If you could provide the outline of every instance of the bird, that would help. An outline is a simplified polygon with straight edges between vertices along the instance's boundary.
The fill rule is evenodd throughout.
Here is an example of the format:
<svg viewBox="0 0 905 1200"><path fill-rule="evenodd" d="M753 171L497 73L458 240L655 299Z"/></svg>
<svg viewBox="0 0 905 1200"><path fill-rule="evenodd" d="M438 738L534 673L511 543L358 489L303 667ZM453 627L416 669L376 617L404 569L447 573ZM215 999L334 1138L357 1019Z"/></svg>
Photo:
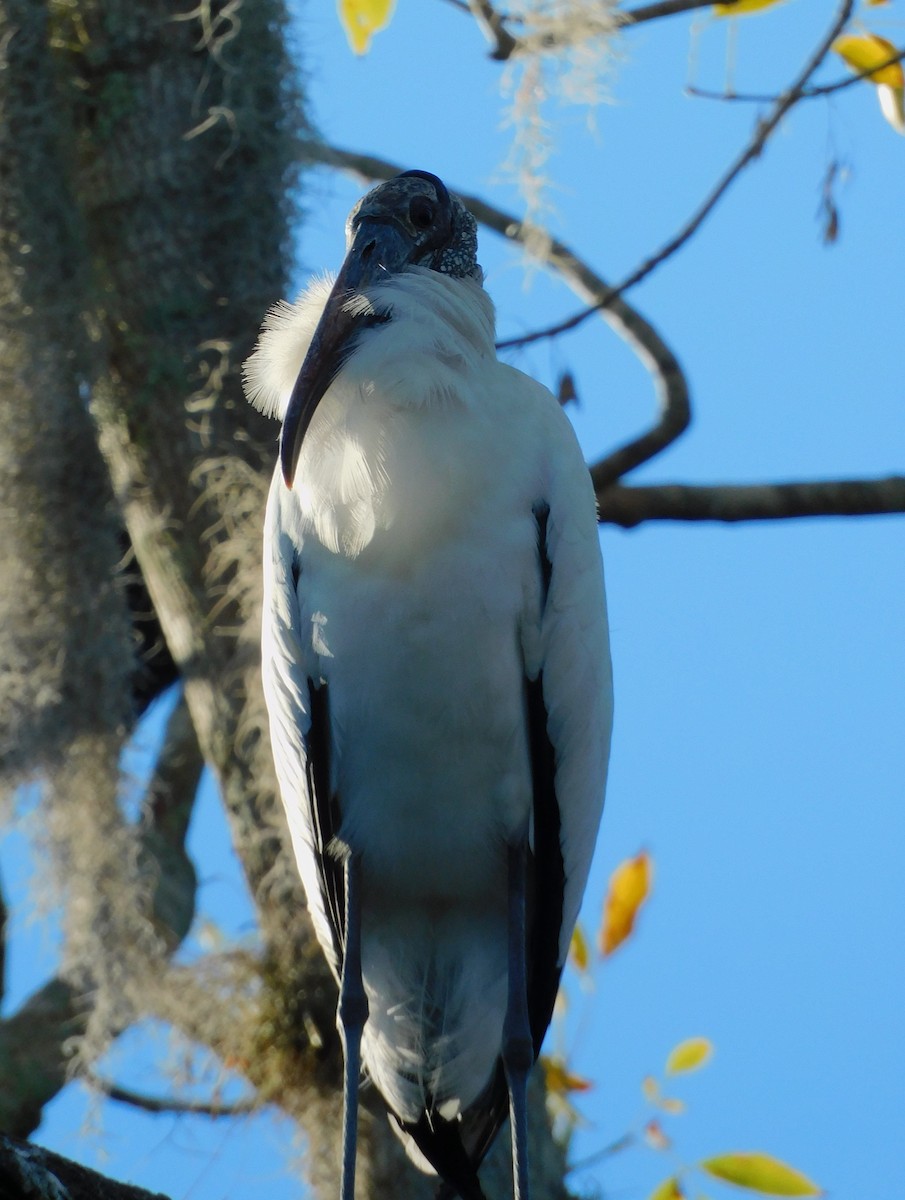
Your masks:
<svg viewBox="0 0 905 1200"><path fill-rule="evenodd" d="M295 304L281 303L269 313L243 375L249 400L283 423L264 524L262 671L274 761L293 847L317 938L339 985L337 1022L344 1054L341 1198L353 1200L359 1087L363 1072L382 1096L392 1125L417 1168L438 1176L438 1195L483 1200L478 1169L508 1115L511 1121L514 1196L528 1200L527 1081L549 1024L588 874L602 812L612 725L612 674L595 494L572 424L548 389L496 357L494 309L477 260L477 224L463 202L430 172L412 169L374 187L354 206L346 224L347 252L337 277L316 279Z"/></svg>

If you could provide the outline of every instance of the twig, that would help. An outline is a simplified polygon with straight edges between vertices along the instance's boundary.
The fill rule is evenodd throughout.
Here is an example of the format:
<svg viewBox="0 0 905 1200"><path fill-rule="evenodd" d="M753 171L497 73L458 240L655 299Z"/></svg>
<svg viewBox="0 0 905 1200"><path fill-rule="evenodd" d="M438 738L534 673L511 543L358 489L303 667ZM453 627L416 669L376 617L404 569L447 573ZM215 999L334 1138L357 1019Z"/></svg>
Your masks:
<svg viewBox="0 0 905 1200"><path fill-rule="evenodd" d="M507 24L511 19L497 10L488 0L446 0L457 9L472 16L491 47L490 58L496 61L506 61L525 50L525 42L513 34ZM685 13L712 6L715 0L656 0L633 10L614 10L613 17L617 27L628 29L643 23ZM551 34L546 45L554 50L560 41ZM721 0L728 5L738 0Z"/></svg>
<svg viewBox="0 0 905 1200"><path fill-rule="evenodd" d="M568 1165L568 1174L572 1174L586 1170L613 1156L633 1146L638 1140L638 1133L631 1131L624 1134L599 1150L584 1158Z"/></svg>
<svg viewBox="0 0 905 1200"><path fill-rule="evenodd" d="M656 2L648 4L633 10L628 10L617 14L620 23L627 28L645 22L675 15L680 15L704 7L711 7L715 0L656 0ZM734 3L738 0L722 0L723 3Z"/></svg>
<svg viewBox="0 0 905 1200"><path fill-rule="evenodd" d="M870 480L806 481L751 485L709 485L667 484L635 487L616 484L597 491L601 522L628 528L653 520L735 522L820 517L841 517L905 513L905 475Z"/></svg>
<svg viewBox="0 0 905 1200"><path fill-rule="evenodd" d="M576 294L592 302L591 312L598 312L636 353L653 377L658 403L658 418L652 429L614 451L594 467L594 484L601 488L652 457L676 439L689 426L691 413L687 382L677 358L650 323L626 302L614 294L613 289L567 246L539 227L530 225L474 196L459 192L459 196L480 223L509 240L526 247L541 262L556 271ZM367 180L391 178L401 170L397 164L315 143L306 143L309 152L334 166L340 166ZM498 348L521 345L521 338L499 341Z"/></svg>
<svg viewBox="0 0 905 1200"><path fill-rule="evenodd" d="M175 1097L155 1097L121 1087L93 1072L88 1072L84 1077L86 1083L109 1099L134 1107L146 1112L158 1114L164 1113L208 1116L214 1118L247 1115L261 1109L260 1101L254 1099L225 1103L181 1100Z"/></svg>
<svg viewBox="0 0 905 1200"><path fill-rule="evenodd" d="M898 51L888 59L873 67L855 72L846 78L831 84L816 86L804 90L803 95L804 99L832 94L850 87L857 83L867 79L886 68L902 61L905 57L905 48Z"/></svg>
<svg viewBox="0 0 905 1200"><path fill-rule="evenodd" d="M855 72L847 77L834 83L803 88L799 99L803 100L826 96L841 91L867 79L887 68L905 59L905 49L901 49L880 63ZM723 92L717 92L688 85L685 90L687 95L698 98L728 102L761 103L775 103L779 98L776 94Z"/></svg>
<svg viewBox="0 0 905 1200"><path fill-rule="evenodd" d="M468 8L482 32L493 47L490 57L497 61L507 61L517 49L519 44L517 40L506 28L503 16L497 12L488 0L468 0Z"/></svg>
<svg viewBox="0 0 905 1200"><path fill-rule="evenodd" d="M522 346L558 335L576 328L599 309L612 304L613 299L638 283L670 257L690 239L744 169L761 154L768 140L784 116L801 98L806 83L824 60L833 42L850 17L854 0L843 0L832 26L793 84L777 99L769 116L758 121L752 139L730 166L705 200L674 236L655 253L644 261L606 296L595 304L558 323L511 340L508 344Z"/></svg>
<svg viewBox="0 0 905 1200"><path fill-rule="evenodd" d="M594 486L602 488L662 451L687 429L691 418L689 390L683 371L676 357L651 324L636 310L619 297L613 297L607 307L599 310L602 316L643 362L653 379L658 402L658 419L650 430L613 451L594 467ZM462 196L463 200L481 223L513 241L527 247L542 263L553 268L576 293L597 301L611 292L609 285L563 243L536 227L529 226L476 198ZM498 349L519 344L519 339L508 339L498 343Z"/></svg>

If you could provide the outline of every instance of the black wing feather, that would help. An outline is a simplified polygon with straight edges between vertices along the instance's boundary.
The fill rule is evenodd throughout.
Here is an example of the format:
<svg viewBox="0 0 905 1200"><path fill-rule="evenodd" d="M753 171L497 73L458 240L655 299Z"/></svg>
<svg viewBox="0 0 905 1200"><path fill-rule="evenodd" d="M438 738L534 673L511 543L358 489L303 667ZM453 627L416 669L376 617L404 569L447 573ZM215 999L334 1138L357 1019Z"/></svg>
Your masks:
<svg viewBox="0 0 905 1200"><path fill-rule="evenodd" d="M311 722L306 744L306 769L312 825L314 832L321 889L330 923L338 970L342 970L345 927L344 885L342 864L333 852L332 845L340 824L339 798L331 790L331 740L329 692L325 681L317 685L308 677L309 707Z"/></svg>
<svg viewBox="0 0 905 1200"><path fill-rule="evenodd" d="M529 862L528 903L528 991L529 1015L536 1058L552 1016L562 971L559 961L559 945L563 916L565 874L562 850L560 809L555 787L555 751L550 739L542 670L534 680L526 680L526 703L533 790L534 842L533 863ZM546 604L553 572L547 544L549 505L540 501L533 509L537 527L537 543L542 592L542 611Z"/></svg>

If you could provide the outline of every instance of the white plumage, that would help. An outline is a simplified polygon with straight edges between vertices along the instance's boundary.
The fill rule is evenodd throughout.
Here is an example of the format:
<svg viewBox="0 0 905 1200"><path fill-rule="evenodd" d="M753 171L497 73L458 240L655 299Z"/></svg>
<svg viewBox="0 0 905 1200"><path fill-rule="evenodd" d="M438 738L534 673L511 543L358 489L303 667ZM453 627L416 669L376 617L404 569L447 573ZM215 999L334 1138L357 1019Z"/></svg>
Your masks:
<svg viewBox="0 0 905 1200"><path fill-rule="evenodd" d="M507 851L527 834L530 853L527 950L532 1033L546 1023L587 878L603 801L612 706L604 590L592 486L570 424L549 391L495 358L493 307L476 274L453 275L412 258L397 273L383 270L360 291L334 298L328 282L316 282L296 305L276 308L247 367L248 395L265 411L284 418L304 362L321 352L319 321L331 304L353 328L336 374L311 415L298 454L292 490L276 471L265 517L263 667L275 762L300 871L319 940L338 978L342 970L343 915L332 893L340 859L350 855L361 868L361 970L369 1010L362 1041L363 1064L399 1122L422 1131L402 1131L415 1160L470 1196L481 1195L433 1144L437 1126L449 1121L474 1169L501 1121L499 1071L508 988ZM545 837L556 818L559 844L539 853L535 833L539 764L551 746L552 786L543 817ZM552 890L559 892L552 937L538 914ZM404 199L430 185L434 178L419 174L407 180ZM548 750L538 746L537 697L542 697ZM328 808L336 823L325 846L323 824ZM328 717L315 711L320 696L329 697Z"/></svg>

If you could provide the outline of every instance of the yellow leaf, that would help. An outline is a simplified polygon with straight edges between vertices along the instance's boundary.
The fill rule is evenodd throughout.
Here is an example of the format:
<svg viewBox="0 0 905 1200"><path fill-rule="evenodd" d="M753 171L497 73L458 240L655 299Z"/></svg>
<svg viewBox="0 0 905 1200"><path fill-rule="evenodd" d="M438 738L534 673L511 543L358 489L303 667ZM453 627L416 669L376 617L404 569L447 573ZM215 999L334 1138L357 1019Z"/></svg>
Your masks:
<svg viewBox="0 0 905 1200"><path fill-rule="evenodd" d="M708 1039L701 1037L697 1037L684 1040L673 1048L667 1059L665 1070L667 1074L674 1074L696 1070L705 1065L713 1055L713 1045Z"/></svg>
<svg viewBox="0 0 905 1200"><path fill-rule="evenodd" d="M579 972L587 973L590 963L590 954L588 942L582 926L579 922L574 928L570 942L569 956L573 964Z"/></svg>
<svg viewBox="0 0 905 1200"><path fill-rule="evenodd" d="M734 3L717 3L713 5L714 16L733 16L746 14L762 10L773 6L783 0L738 0Z"/></svg>
<svg viewBox="0 0 905 1200"><path fill-rule="evenodd" d="M649 1196L647 1200L683 1200L684 1194L681 1188L677 1176L671 1176L662 1182Z"/></svg>
<svg viewBox="0 0 905 1200"><path fill-rule="evenodd" d="M886 39L873 34L861 36L849 35L838 38L831 47L852 70L860 73L870 71L869 80L877 85L884 84L894 89L905 89L905 77L901 62L888 62L899 52L896 46Z"/></svg>
<svg viewBox="0 0 905 1200"><path fill-rule="evenodd" d="M395 0L338 0L338 9L339 17L353 52L358 55L366 54L375 33L386 27L391 18Z"/></svg>
<svg viewBox="0 0 905 1200"><path fill-rule="evenodd" d="M818 1196L823 1193L811 1180L797 1170L767 1154L758 1152L740 1152L717 1156L701 1162L700 1167L713 1177L765 1194L785 1196Z"/></svg>
<svg viewBox="0 0 905 1200"><path fill-rule="evenodd" d="M547 1091L552 1094L563 1095L574 1092L582 1092L591 1090L593 1086L592 1082L570 1071L562 1058L558 1056L541 1056L541 1063L544 1075Z"/></svg>
<svg viewBox="0 0 905 1200"><path fill-rule="evenodd" d="M648 896L652 881L652 863L647 852L642 851L636 857L623 861L611 875L604 907L604 920L598 939L600 951L605 956L609 955L631 934L638 910Z"/></svg>

